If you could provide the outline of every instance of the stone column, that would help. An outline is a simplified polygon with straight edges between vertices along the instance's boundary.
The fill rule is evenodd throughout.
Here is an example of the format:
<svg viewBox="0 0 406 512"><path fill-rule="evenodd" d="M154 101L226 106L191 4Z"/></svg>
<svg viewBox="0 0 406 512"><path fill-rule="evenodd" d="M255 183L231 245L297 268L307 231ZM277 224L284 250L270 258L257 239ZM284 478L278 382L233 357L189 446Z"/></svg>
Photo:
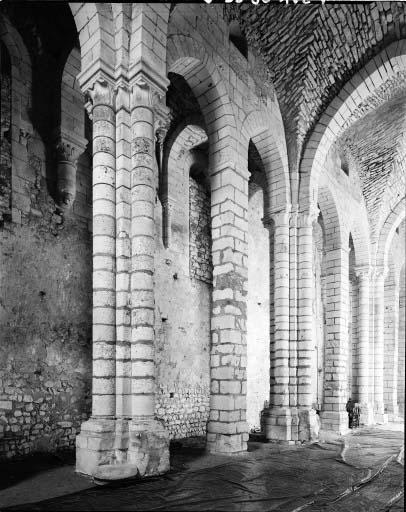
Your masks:
<svg viewBox="0 0 406 512"><path fill-rule="evenodd" d="M289 378L290 406L292 421L291 431L292 437L292 441L298 441L298 427L297 396L298 389L297 380L297 360L298 356L297 349L298 317L297 319L298 296L297 262L298 254L298 241L297 237L298 217L297 205L294 205L290 216L289 245L290 252L289 281L289 310L290 320L289 326L290 330L289 339L290 348L289 367Z"/></svg>
<svg viewBox="0 0 406 512"><path fill-rule="evenodd" d="M131 312L131 420L129 427L129 440L128 461L137 468L140 475L145 476L163 473L169 469L169 435L160 422L155 419L155 347L154 318L155 301L154 296L154 265L155 235L154 212L156 196L156 184L157 164L155 154L154 104L158 97L151 84L142 76L138 76L132 88L131 101L131 226L131 274L130 278Z"/></svg>
<svg viewBox="0 0 406 512"><path fill-rule="evenodd" d="M393 275L390 282L385 285L384 342L384 405L390 419L392 420L398 416L399 412L397 401L398 373L398 339L399 317L399 284Z"/></svg>
<svg viewBox="0 0 406 512"><path fill-rule="evenodd" d="M211 183L212 188L211 197L213 270L213 294L211 328L212 343L211 350L211 381L210 416L207 428L207 448L208 452L231 454L242 452L247 449L248 431L246 420L246 369L247 364L246 345L246 317L248 282L247 257L248 253L247 230L248 188L248 175L239 170L232 161L220 166L212 172Z"/></svg>
<svg viewBox="0 0 406 512"><path fill-rule="evenodd" d="M319 421L316 411L312 407L312 392L311 381L312 377L313 325L312 309L313 305L313 224L317 219L319 210L313 204L309 210L298 214L298 254L297 258L298 276L297 288L298 292L297 371L297 401L299 422L298 427L298 437L301 442L318 437Z"/></svg>
<svg viewBox="0 0 406 512"><path fill-rule="evenodd" d="M388 269L378 265L375 269L375 301L374 299L375 312L374 319L375 317L374 358L374 418L377 423L387 423L388 419L387 415L384 410L384 284L386 275Z"/></svg>
<svg viewBox="0 0 406 512"><path fill-rule="evenodd" d="M348 414L346 410L346 405L348 398L348 385L347 370L348 360L350 356L348 338L349 296L349 251L347 247L332 248L326 252L327 291L326 318L326 337L324 351L325 356L324 393L321 417L323 430L342 434L348 432Z"/></svg>
<svg viewBox="0 0 406 512"><path fill-rule="evenodd" d="M88 91L91 100L90 105L93 124L93 300L93 369L92 392L92 414L90 419L81 425L81 432L77 438L76 470L91 475L96 475L100 465L108 464L115 460L114 447L115 413L115 345L116 340L115 279L115 203L115 113L113 107L113 89L106 80L97 80Z"/></svg>
<svg viewBox="0 0 406 512"><path fill-rule="evenodd" d="M289 361L290 357L289 342L289 232L290 205L286 210L268 215L273 221L274 251L274 291L274 338L271 342L271 364L269 408L264 415L266 436L269 440L292 441L291 425L292 421L290 406L289 383Z"/></svg>
<svg viewBox="0 0 406 512"><path fill-rule="evenodd" d="M125 438L128 433L128 426L127 421L131 416L131 355L130 332L131 327L130 316L130 294L129 289L131 248L130 243L131 220L130 216L131 208L130 185L131 166L130 141L131 134L130 129L131 122L130 115L130 94L128 85L121 82L117 88L116 103L116 225L116 347L116 436Z"/></svg>
<svg viewBox="0 0 406 512"><path fill-rule="evenodd" d="M358 395L358 401L361 407L360 424L365 425L370 425L373 421L372 408L369 399L369 364L370 318L370 286L371 270L369 266L364 266L355 268L355 273L358 279L358 365L358 373L356 377L357 381Z"/></svg>
<svg viewBox="0 0 406 512"><path fill-rule="evenodd" d="M63 210L67 210L71 208L76 196L76 181L77 161L79 157L85 150L87 143L86 139L81 139L65 134L60 134L57 139L56 144L57 174L57 205Z"/></svg>

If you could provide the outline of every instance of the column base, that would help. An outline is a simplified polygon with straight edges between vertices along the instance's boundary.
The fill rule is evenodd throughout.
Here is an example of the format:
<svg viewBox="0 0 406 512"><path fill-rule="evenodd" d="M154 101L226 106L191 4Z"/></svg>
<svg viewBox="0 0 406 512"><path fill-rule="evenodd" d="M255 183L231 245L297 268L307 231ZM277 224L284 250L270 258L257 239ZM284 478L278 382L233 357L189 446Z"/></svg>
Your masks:
<svg viewBox="0 0 406 512"><path fill-rule="evenodd" d="M298 426L298 440L302 442L314 441L318 440L319 436L320 426L320 419L315 409L298 409L298 417L299 421Z"/></svg>
<svg viewBox="0 0 406 512"><path fill-rule="evenodd" d="M115 448L115 419L101 419L91 418L81 425L81 432L76 438L76 472L82 473L91 476L95 476L99 467L116 463Z"/></svg>
<svg viewBox="0 0 406 512"><path fill-rule="evenodd" d="M387 424L388 422L388 415L385 411L384 403L380 401L376 401L378 402L375 402L374 411L374 422L377 424Z"/></svg>
<svg viewBox="0 0 406 512"><path fill-rule="evenodd" d="M127 460L130 465L137 468L138 474L142 476L160 475L166 472L170 469L169 449L169 434L158 420L134 420L129 421L129 442Z"/></svg>
<svg viewBox="0 0 406 512"><path fill-rule="evenodd" d="M399 417L399 408L397 404L392 404L387 407L387 412L389 420L389 421L393 421L395 418Z"/></svg>
<svg viewBox="0 0 406 512"><path fill-rule="evenodd" d="M350 431L349 426L349 418L347 412L331 411L321 411L321 430L340 435L346 434Z"/></svg>
<svg viewBox="0 0 406 512"><path fill-rule="evenodd" d="M387 424L389 420L388 419L388 415L387 413L375 412L374 415L374 420L376 424Z"/></svg>
<svg viewBox="0 0 406 512"><path fill-rule="evenodd" d="M81 425L81 432L76 439L76 471L101 480L118 480L137 476L142 477L162 474L170 469L169 456L169 435L158 421L152 420L148 421L124 420L108 420L92 418Z"/></svg>
<svg viewBox="0 0 406 512"><path fill-rule="evenodd" d="M263 416L264 420L265 434L267 441L291 444L295 444L298 440L298 428L299 420L297 410L296 408L291 408L273 407L264 411Z"/></svg>
<svg viewBox="0 0 406 512"><path fill-rule="evenodd" d="M249 437L248 430L248 426L245 421L243 422L238 422L238 433L229 434L218 432L212 432L217 429L217 422L211 422L209 421L207 429L206 442L206 450L208 453L228 455L238 455L247 451L247 444ZM235 431L236 429L234 424L227 424Z"/></svg>
<svg viewBox="0 0 406 512"><path fill-rule="evenodd" d="M360 406L360 413L359 422L360 426L365 426L372 425L374 422L373 408L371 404L367 403L361 403Z"/></svg>

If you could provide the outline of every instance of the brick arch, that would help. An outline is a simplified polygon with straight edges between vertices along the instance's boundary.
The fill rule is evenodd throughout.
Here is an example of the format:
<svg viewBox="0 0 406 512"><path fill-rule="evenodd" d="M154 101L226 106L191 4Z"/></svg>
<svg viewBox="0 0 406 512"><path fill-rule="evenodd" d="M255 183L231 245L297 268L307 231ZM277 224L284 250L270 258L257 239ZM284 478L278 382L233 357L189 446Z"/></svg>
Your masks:
<svg viewBox="0 0 406 512"><path fill-rule="evenodd" d="M248 148L250 140L255 144L261 158L264 168L267 184L267 194L269 203L270 211L275 212L282 210L288 204L290 204L290 187L288 162L286 144L276 139L269 128L270 120L266 112L260 111L254 111L247 115L242 124L240 141L238 148L240 152L241 158L247 160Z"/></svg>
<svg viewBox="0 0 406 512"><path fill-rule="evenodd" d="M345 125L362 100L372 93L389 78L401 69L405 69L406 40L402 39L389 45L376 56L362 69L351 78L343 87L339 93L325 110L315 127L306 145L300 165L300 180L299 201L300 209L306 212L310 203L314 201L317 194L318 181L323 171L326 156L335 139L339 136Z"/></svg>
<svg viewBox="0 0 406 512"><path fill-rule="evenodd" d="M75 22L79 37L81 53L81 67L82 85L84 85L87 77L85 73L92 74L99 69L103 69L110 72L114 77L115 54L114 29L113 17L111 3L98 3L90 2L88 3L70 3L69 5Z"/></svg>
<svg viewBox="0 0 406 512"><path fill-rule="evenodd" d="M181 35L169 35L167 42L167 73L172 72L183 76L192 90L200 106L204 118L209 140L210 167L212 171L222 162L235 161L238 145L238 141L234 111L225 85L213 61L202 44L192 37Z"/></svg>
<svg viewBox="0 0 406 512"><path fill-rule="evenodd" d="M388 254L389 250L395 230L401 223L404 220L406 211L406 201L403 197L389 214L381 229L377 246L375 261L376 265L383 266L387 265Z"/></svg>

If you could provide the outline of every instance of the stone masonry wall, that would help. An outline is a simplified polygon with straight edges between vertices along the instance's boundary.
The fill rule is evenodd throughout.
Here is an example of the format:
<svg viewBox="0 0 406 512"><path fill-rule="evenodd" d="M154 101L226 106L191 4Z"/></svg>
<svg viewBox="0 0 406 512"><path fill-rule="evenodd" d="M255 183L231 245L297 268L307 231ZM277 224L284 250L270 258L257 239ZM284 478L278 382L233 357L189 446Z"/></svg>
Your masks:
<svg viewBox="0 0 406 512"><path fill-rule="evenodd" d="M89 221L91 214L91 159L88 152L81 155L77 167L77 194L72 209L64 214L58 208L51 193L57 173L53 143L46 146L35 127L29 122L26 110L31 104L30 90L13 77L12 90L13 106L11 127L12 179L11 202L12 216L5 216L0 227L0 458L19 456L38 451L52 451L62 448L73 449L81 422L90 415L91 394L91 278L91 234L89 230ZM21 67L21 79L26 79L27 72ZM7 113L2 109L2 124ZM36 105L32 107L45 109L46 105Z"/></svg>
<svg viewBox="0 0 406 512"><path fill-rule="evenodd" d="M80 424L90 413L91 345L91 250L90 237L86 226L74 218L64 220L52 212L53 208L42 183L41 199L36 203L38 213L23 216L23 225L11 225L0 232L1 265L0 284L0 330L1 334L0 355L0 457L26 454L30 452L63 448L73 448Z"/></svg>
<svg viewBox="0 0 406 512"><path fill-rule="evenodd" d="M189 245L190 251L189 255L190 261L190 277L207 283L211 285L212 281L211 242L211 227L210 204L209 196L204 187L191 177L189 179L189 235L190 241Z"/></svg>
<svg viewBox="0 0 406 512"><path fill-rule="evenodd" d="M5 216L11 217L11 124L11 112L12 108L11 101L11 71L10 60L4 44L0 40L0 67L1 89L1 101L0 105L1 117L0 146L0 224Z"/></svg>
<svg viewBox="0 0 406 512"><path fill-rule="evenodd" d="M155 314L157 391L156 398L156 414L168 430L171 439L197 438L205 435L209 411L210 379L209 357L210 353L210 318L211 286L203 280L189 274L189 265L188 254L180 254L177 250L164 247L160 230L162 211L159 201L155 211L156 239L155 270L156 309ZM202 247L208 247L208 234L203 229L200 233ZM177 227L187 230L188 219L184 218L184 226ZM183 201L189 201L186 196Z"/></svg>

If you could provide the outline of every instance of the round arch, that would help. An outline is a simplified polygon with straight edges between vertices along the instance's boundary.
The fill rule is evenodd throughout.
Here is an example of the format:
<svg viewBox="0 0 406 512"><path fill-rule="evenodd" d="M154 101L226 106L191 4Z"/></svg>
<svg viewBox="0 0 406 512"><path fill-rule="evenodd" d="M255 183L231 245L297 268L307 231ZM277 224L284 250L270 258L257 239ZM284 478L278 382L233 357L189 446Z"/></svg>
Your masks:
<svg viewBox="0 0 406 512"><path fill-rule="evenodd" d="M381 229L377 246L377 249L375 261L376 265L385 267L387 263L388 253L392 240L395 231L405 217L406 211L406 202L405 198L402 198L388 216Z"/></svg>
<svg viewBox="0 0 406 512"><path fill-rule="evenodd" d="M74 19L79 37L81 56L81 69L80 80L82 87L87 81L98 69L105 69L110 71L112 77L114 75L115 53L114 31L113 16L111 3L98 3L92 2L84 3L69 3L70 8Z"/></svg>
<svg viewBox="0 0 406 512"><path fill-rule="evenodd" d="M349 232L352 236L354 245L355 259L355 264L357 267L368 266L370 263L370 244L369 227L366 209L364 205L351 218L349 226Z"/></svg>
<svg viewBox="0 0 406 512"><path fill-rule="evenodd" d="M12 99L13 112L18 112L22 120L29 121L28 111L31 104L32 70L31 61L27 50L19 33L6 16L0 13L0 38L6 47L11 58ZM26 105L25 110L22 110L22 105ZM17 125L16 120L13 124Z"/></svg>
<svg viewBox="0 0 406 512"><path fill-rule="evenodd" d="M289 172L287 154L285 139L278 141L271 132L269 128L270 121L268 115L262 111L254 111L247 115L242 124L239 150L241 154L241 158L247 158L250 139L255 145L261 158L265 172L267 184L267 195L269 199L270 212L276 212L281 210L290 204L290 191Z"/></svg>
<svg viewBox="0 0 406 512"><path fill-rule="evenodd" d="M230 99L224 83L214 63L201 43L191 37L173 34L168 36L167 45L167 73L172 72L183 76L192 90L200 106L206 126L209 143L210 167L212 171L220 164L224 162L234 161L237 153L238 142L235 117Z"/></svg>
<svg viewBox="0 0 406 512"><path fill-rule="evenodd" d="M325 248L326 252L335 250L347 247L344 245L345 237L342 218L338 203L334 193L326 183L322 183L319 188L317 201L323 218L325 231Z"/></svg>
<svg viewBox="0 0 406 512"><path fill-rule="evenodd" d="M160 177L159 192L159 196L162 206L162 235L164 246L169 247L171 243L171 224L174 219L172 217L177 213L172 211L174 206L172 203L180 193L183 198L188 196L186 189L189 184L187 173L195 160L190 151L203 143L207 142L208 138L205 129L197 119L188 118L177 127L166 142L163 159L162 172ZM188 216L188 210L185 204L182 207L179 204L177 209L181 208L179 223L182 217Z"/></svg>

